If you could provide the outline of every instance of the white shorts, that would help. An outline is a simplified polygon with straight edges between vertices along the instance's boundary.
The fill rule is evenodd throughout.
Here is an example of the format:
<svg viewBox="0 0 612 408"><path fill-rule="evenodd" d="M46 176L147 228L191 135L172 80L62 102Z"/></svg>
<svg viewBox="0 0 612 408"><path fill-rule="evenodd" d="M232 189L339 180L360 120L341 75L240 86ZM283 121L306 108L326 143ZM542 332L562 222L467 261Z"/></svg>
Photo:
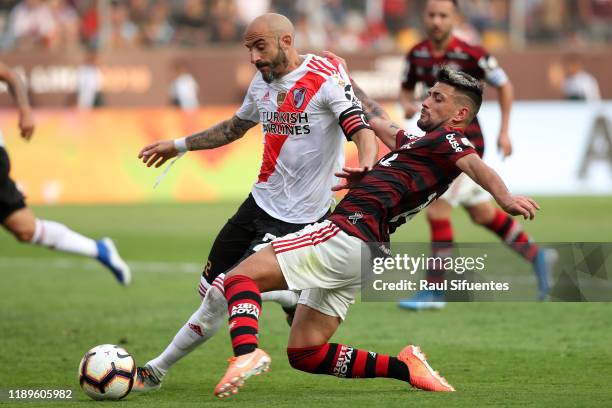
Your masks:
<svg viewBox="0 0 612 408"><path fill-rule="evenodd" d="M298 303L306 305L326 315L339 317L344 321L350 304L352 304L360 288L361 278L361 261L363 241L346 233L330 221L325 221L309 225L296 233L290 234L272 241L272 245L284 276L290 290L302 290Z"/></svg>
<svg viewBox="0 0 612 408"><path fill-rule="evenodd" d="M481 203L490 201L491 197L488 192L463 172L450 186L449 188L439 199L447 201L452 207L456 207L460 205L464 207L471 207Z"/></svg>

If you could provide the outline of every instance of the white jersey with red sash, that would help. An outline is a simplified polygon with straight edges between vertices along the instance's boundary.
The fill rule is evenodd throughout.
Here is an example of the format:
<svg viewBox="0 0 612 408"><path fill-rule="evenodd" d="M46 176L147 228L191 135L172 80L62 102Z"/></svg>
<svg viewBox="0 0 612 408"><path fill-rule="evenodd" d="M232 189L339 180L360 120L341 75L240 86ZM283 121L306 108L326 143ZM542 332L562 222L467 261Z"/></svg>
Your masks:
<svg viewBox="0 0 612 408"><path fill-rule="evenodd" d="M369 127L363 114L359 100L354 96L349 78L341 66L335 66L325 59L308 53L300 66L285 76L270 83L266 83L259 72L254 76L242 105L235 115L242 119L262 123L264 135L264 154L258 180L252 188L252 194L257 204L271 216L286 222L301 224L314 222L321 218L329 209L333 199L331 188L337 181L334 172L338 171L344 163L344 139L349 139L357 130Z"/></svg>

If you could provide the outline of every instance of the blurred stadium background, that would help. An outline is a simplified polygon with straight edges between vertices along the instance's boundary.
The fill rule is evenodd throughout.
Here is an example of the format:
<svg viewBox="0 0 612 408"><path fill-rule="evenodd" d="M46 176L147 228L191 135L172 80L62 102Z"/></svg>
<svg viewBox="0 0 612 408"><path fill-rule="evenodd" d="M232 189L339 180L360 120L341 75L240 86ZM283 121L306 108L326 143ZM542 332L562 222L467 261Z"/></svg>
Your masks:
<svg viewBox="0 0 612 408"><path fill-rule="evenodd" d="M257 174L262 148L259 127L237 143L211 152L192 153L179 160L158 189L151 188L160 171L145 168L135 157L143 145L154 140L179 137L202 129L230 116L240 103L254 70L240 41L243 28L255 16L272 10L289 16L296 26L298 48L306 53L330 49L347 58L353 77L400 121L402 117L397 101L405 52L421 38L422 0L22 0L0 0L0 59L17 70L28 85L38 127L30 144L19 139L16 114L5 89L0 90L0 124L13 164L12 174L40 216L53 218L91 236L112 236L135 272L134 287L120 289L101 267L72 257L17 244L7 233L0 233L1 308L0 387L76 387L75 374L80 355L96 343L122 343L140 362L160 351L198 302L196 291L197 274L218 229L246 195ZM499 125L499 109L491 91L480 115L488 146L486 159L502 174L514 192L534 194L544 206L539 219L527 226L537 241L612 241L612 0L460 0L463 20L456 34L471 42L480 43L496 56L514 84L516 98L509 131L514 143L514 156L502 162L494 147ZM283 355L286 327L276 307L266 307L264 340L276 359L270 381L254 384L239 398L249 404L362 406L413 402L421 406L546 405L569 406L609 404L611 308L609 304L545 304L451 305L442 313L412 315L398 310L394 304L358 304L337 337L391 353L409 340L420 343L462 393L441 397L420 393L402 394L403 384L384 382L345 382L298 373L290 369ZM223 334L178 365L159 394L128 397L134 405L176 406L177 401L195 405L212 401L211 390L226 363L217 357L230 354ZM564 83L576 72L587 72L597 81L599 90L580 98L565 92ZM454 214L458 240L472 242L495 241L492 236L470 224L463 213ZM400 231L396 240L426 242L430 236L421 216ZM355 154L347 145L349 163ZM326 389L326 397L312 392Z"/></svg>

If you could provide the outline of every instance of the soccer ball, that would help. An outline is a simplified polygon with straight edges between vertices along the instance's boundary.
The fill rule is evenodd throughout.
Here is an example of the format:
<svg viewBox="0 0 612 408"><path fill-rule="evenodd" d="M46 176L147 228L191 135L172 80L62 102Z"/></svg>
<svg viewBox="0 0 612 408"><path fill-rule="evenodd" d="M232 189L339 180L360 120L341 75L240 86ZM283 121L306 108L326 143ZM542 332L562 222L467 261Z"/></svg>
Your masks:
<svg viewBox="0 0 612 408"><path fill-rule="evenodd" d="M136 371L136 365L132 356L124 349L118 346L109 344L103 344L95 347L88 351L82 359L79 366L79 382L81 387L86 394L94 400L117 400L123 398L131 391L133 384Z"/></svg>

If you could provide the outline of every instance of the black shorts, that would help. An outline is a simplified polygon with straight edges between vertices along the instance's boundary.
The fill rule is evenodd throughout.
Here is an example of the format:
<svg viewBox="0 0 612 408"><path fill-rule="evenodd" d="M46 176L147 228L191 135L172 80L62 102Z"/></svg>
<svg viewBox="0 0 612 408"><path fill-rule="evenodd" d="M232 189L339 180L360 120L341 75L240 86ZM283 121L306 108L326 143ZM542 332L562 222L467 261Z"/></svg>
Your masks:
<svg viewBox="0 0 612 408"><path fill-rule="evenodd" d="M202 275L210 285L219 274L228 272L232 267L256 251L258 245L269 243L274 239L300 230L308 224L294 224L282 221L272 217L257 205L250 193L248 198L243 202L236 213L231 217L218 234L209 253L209 257L202 274ZM327 213L322 219L328 216Z"/></svg>
<svg viewBox="0 0 612 408"><path fill-rule="evenodd" d="M9 177L10 169L10 162L9 157L6 151L3 147L0 147L0 223L3 223L7 217L17 210L26 207L24 197L18 189L13 180Z"/></svg>

